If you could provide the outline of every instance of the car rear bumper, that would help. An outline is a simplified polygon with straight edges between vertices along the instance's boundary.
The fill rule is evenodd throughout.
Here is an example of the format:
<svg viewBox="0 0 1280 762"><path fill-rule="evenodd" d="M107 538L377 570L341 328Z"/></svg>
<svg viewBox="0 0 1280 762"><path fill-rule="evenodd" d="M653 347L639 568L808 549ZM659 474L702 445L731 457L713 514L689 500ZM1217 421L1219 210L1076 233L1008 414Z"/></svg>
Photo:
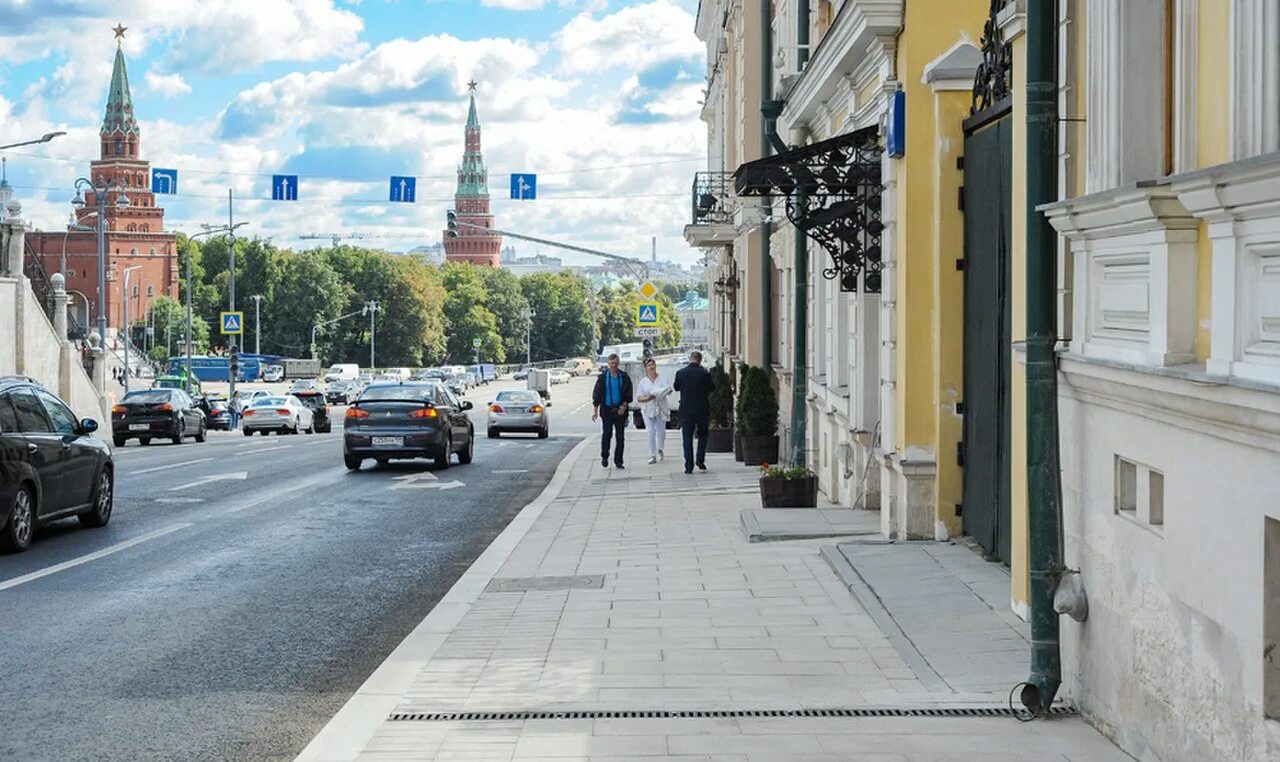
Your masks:
<svg viewBox="0 0 1280 762"><path fill-rule="evenodd" d="M247 418L241 418L241 427L246 430L275 430L288 429L293 427L293 421L289 418L282 417L276 418L261 418L254 416Z"/></svg>
<svg viewBox="0 0 1280 762"><path fill-rule="evenodd" d="M487 422L487 427L494 430L505 431L540 431L548 425L544 414L536 414L512 414L490 415Z"/></svg>
<svg viewBox="0 0 1280 762"><path fill-rule="evenodd" d="M364 457L411 458L426 457L435 457L446 452L446 440L443 431L432 431L391 429L389 430L364 430L353 432L349 430L344 433L344 452L349 455ZM373 437L401 437L404 445L399 446L379 444L374 446Z"/></svg>
<svg viewBox="0 0 1280 762"><path fill-rule="evenodd" d="M147 421L127 420L113 421L112 428L113 437L133 438L148 437L175 436L178 430L178 423L171 419ZM146 426L146 429L134 429L133 426Z"/></svg>

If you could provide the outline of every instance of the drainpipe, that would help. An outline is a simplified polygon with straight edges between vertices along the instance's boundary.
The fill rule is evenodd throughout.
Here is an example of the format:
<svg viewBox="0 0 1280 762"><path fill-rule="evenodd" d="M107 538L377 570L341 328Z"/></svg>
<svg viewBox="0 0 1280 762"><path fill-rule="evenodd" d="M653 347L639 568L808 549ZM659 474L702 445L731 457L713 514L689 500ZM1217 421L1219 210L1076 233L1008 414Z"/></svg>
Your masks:
<svg viewBox="0 0 1280 762"><path fill-rule="evenodd" d="M1031 674L1020 693L1024 707L1036 714L1048 711L1062 680L1058 614L1054 610L1054 591L1063 569L1061 494L1058 454L1058 423L1055 342L1056 233L1037 207L1057 199L1057 148L1056 3L1040 1L1027 2L1026 18L1027 38L1026 99L1027 146L1026 161L1026 290L1027 462L1028 476L1031 655Z"/></svg>
<svg viewBox="0 0 1280 762"><path fill-rule="evenodd" d="M795 224L794 229L794 299L791 428L791 445L790 464L797 467L806 465L807 415L807 324L808 307L807 280L809 267L808 262L807 235ZM809 57L809 37L810 15L809 3L802 0L797 5L797 71L803 73ZM803 219L806 207L806 199L803 189L798 189L796 198L797 218Z"/></svg>
<svg viewBox="0 0 1280 762"><path fill-rule="evenodd" d="M775 143L780 143L776 131L776 120L782 105L772 99L772 50L773 46L771 9L772 3L761 0L759 4L761 11L761 94L762 134L761 157L769 156ZM762 226L762 250L760 260L762 288L762 366L767 369L772 365L773 333L772 286L771 282L772 264L770 255L772 231L770 199L766 196L762 201L762 210L765 220Z"/></svg>

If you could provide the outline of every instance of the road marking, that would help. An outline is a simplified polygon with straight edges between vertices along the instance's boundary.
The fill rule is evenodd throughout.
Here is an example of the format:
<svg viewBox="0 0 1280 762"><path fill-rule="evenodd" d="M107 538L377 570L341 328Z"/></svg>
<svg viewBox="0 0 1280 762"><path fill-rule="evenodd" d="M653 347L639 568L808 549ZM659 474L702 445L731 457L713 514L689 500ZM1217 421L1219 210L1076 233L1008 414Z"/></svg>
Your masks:
<svg viewBox="0 0 1280 762"><path fill-rule="evenodd" d="M305 442L299 443L299 446L304 446L316 444L323 444L332 443L338 440L335 439L320 438L311 440ZM283 447L288 447L293 445L286 445Z"/></svg>
<svg viewBox="0 0 1280 762"><path fill-rule="evenodd" d="M494 470L490 472L493 474L517 474L528 473L528 469L502 469L500 470Z"/></svg>
<svg viewBox="0 0 1280 762"><path fill-rule="evenodd" d="M339 467L324 471L306 478L285 483L280 487L258 496L232 508L227 509L224 513L236 513L261 504L328 481L334 481L346 475L347 469Z"/></svg>
<svg viewBox="0 0 1280 762"><path fill-rule="evenodd" d="M187 461L133 471L126 474L128 476L133 476L138 475L196 464L213 460L213 458L203 458Z"/></svg>
<svg viewBox="0 0 1280 762"><path fill-rule="evenodd" d="M589 401L588 403L584 403L576 408L572 411L571 411L570 415L576 415L580 411L591 404Z"/></svg>
<svg viewBox="0 0 1280 762"><path fill-rule="evenodd" d="M206 485L217 481L230 480L247 480L247 472L230 472L222 474L209 475L189 483L172 487L167 491L182 491L194 487Z"/></svg>
<svg viewBox="0 0 1280 762"><path fill-rule="evenodd" d="M166 498L157 498L155 502L170 504L177 504L198 503L205 502L205 498L185 497L168 497Z"/></svg>
<svg viewBox="0 0 1280 762"><path fill-rule="evenodd" d="M0 582L0 591L10 589L35 580L118 552L139 544L185 528L192 527L193 523L180 523L146 534L131 539L77 558L69 560L41 570Z"/></svg>
<svg viewBox="0 0 1280 762"><path fill-rule="evenodd" d="M267 452L276 450L287 449L294 445L282 445L266 447L257 447L252 449L248 449L232 454L235 456L250 455L263 452Z"/></svg>

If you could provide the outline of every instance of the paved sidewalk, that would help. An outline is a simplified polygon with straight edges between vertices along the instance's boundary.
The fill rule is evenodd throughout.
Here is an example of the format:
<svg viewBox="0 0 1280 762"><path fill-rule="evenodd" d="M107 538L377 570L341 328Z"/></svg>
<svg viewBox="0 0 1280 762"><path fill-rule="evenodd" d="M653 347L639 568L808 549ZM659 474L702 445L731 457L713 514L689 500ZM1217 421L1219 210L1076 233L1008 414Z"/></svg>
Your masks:
<svg viewBox="0 0 1280 762"><path fill-rule="evenodd" d="M1073 717L1023 724L1009 718L842 716L888 709L990 708L1005 706L1007 693L962 692L918 676L880 627L819 555L820 540L748 543L740 525L739 510L758 505L757 472L726 457L711 456L709 472L685 476L674 462L619 471L601 469L585 442L569 456L541 499L524 510L432 613L302 754L301 759L586 759L843 760L1040 759L1101 761L1129 759L1083 721ZM760 716L786 710L836 710L810 717ZM521 714L548 712L580 715L539 719ZM636 712L663 713L655 717L624 716Z"/></svg>

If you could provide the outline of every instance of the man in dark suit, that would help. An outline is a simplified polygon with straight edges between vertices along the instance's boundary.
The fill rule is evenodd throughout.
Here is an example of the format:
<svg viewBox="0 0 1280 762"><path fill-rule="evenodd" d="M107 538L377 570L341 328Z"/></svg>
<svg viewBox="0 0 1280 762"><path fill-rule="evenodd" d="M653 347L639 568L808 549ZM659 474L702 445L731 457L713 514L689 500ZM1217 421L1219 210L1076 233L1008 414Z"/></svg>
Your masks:
<svg viewBox="0 0 1280 762"><path fill-rule="evenodd" d="M685 473L691 474L695 465L701 470L706 471L705 459L709 422L709 398L712 388L711 374L701 365L702 357L700 352L694 351L689 354L689 364L676 373L673 388L680 393L678 413L681 427L684 457ZM695 459L693 443L695 432L697 437L697 450Z"/></svg>
<svg viewBox="0 0 1280 762"><path fill-rule="evenodd" d="M616 353L609 356L607 369L598 376L592 393L593 410L592 421L602 421L601 460L602 467L608 467L611 438L615 440L614 449L614 462L617 469L624 469L624 432L627 416L627 409L633 398L632 383L628 374L619 369L620 359Z"/></svg>

